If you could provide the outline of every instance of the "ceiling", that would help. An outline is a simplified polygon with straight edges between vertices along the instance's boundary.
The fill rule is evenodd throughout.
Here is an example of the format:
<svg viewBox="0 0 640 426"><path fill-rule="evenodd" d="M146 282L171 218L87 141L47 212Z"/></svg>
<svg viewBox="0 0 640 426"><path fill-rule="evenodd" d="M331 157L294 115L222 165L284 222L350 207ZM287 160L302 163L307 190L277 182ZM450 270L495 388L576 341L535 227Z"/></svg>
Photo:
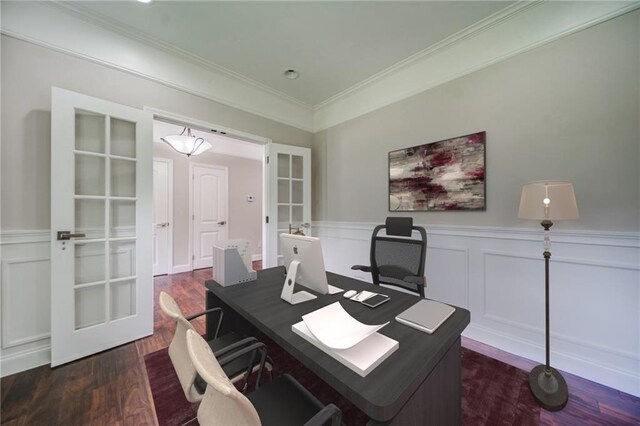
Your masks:
<svg viewBox="0 0 640 426"><path fill-rule="evenodd" d="M512 4L507 1L384 2L370 1L338 2L248 2L156 1L146 4L130 1L83 1L65 2L70 6L119 28L125 32L181 50L310 105L316 105L344 91ZM287 80L282 73L290 67L300 72L298 80Z"/></svg>
<svg viewBox="0 0 640 426"><path fill-rule="evenodd" d="M201 137L213 145L211 149L201 155L209 153L220 154L262 161L264 154L264 146L256 143L248 142L211 133L192 128L192 134L197 137ZM167 144L160 139L169 135L180 134L184 128L175 124L154 120L153 131L153 137L154 143Z"/></svg>

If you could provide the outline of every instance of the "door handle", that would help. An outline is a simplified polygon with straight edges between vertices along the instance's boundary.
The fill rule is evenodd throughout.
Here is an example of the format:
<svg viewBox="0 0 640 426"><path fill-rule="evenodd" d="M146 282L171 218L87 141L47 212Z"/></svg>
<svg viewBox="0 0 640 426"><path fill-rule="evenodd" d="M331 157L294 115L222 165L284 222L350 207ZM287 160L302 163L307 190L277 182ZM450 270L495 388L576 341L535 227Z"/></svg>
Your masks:
<svg viewBox="0 0 640 426"><path fill-rule="evenodd" d="M220 221L219 220L218 225L225 225L226 223L226 221Z"/></svg>
<svg viewBox="0 0 640 426"><path fill-rule="evenodd" d="M57 234L57 240L69 240L72 238L81 238L86 236L86 234L82 233L75 233L73 234L69 231L58 231Z"/></svg>
<svg viewBox="0 0 640 426"><path fill-rule="evenodd" d="M163 222L165 223L161 223L156 225L157 227L161 227L162 228L167 227L169 226L169 222Z"/></svg>

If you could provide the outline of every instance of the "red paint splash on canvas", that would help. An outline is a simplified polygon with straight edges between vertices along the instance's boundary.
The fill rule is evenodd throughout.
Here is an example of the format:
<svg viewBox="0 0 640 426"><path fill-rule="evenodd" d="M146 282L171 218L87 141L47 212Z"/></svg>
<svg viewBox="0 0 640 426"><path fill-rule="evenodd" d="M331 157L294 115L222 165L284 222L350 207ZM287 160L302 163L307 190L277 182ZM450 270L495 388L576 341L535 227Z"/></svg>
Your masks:
<svg viewBox="0 0 640 426"><path fill-rule="evenodd" d="M485 210L485 131L473 134L391 152L389 156L390 194L390 210L407 211Z"/></svg>

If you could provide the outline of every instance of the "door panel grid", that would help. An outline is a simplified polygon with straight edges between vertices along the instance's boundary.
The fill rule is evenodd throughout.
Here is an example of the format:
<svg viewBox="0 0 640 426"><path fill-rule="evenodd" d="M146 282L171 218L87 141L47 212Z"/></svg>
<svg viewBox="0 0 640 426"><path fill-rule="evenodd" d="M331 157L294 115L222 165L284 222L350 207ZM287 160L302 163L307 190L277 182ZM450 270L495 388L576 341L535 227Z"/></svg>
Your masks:
<svg viewBox="0 0 640 426"><path fill-rule="evenodd" d="M76 109L75 117L77 121L76 128L81 134L76 134L75 145L92 151L74 150L76 168L75 172L76 232L86 234L75 242L76 273L80 273L80 277L76 276L75 317L75 330L85 328L134 315L135 311L134 297L135 291L135 243L136 163L135 158L121 158L135 154L135 124L106 115ZM93 240L88 246L83 240Z"/></svg>

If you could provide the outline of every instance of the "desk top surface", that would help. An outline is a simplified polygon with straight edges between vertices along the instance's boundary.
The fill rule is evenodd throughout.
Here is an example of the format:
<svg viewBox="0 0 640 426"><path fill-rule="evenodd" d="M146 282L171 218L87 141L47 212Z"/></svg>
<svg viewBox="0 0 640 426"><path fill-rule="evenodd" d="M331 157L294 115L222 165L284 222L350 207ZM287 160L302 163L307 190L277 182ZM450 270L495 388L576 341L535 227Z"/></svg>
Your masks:
<svg viewBox="0 0 640 426"><path fill-rule="evenodd" d="M371 417L380 420L391 419L421 384L470 322L470 312L457 306L454 314L430 335L396 322L394 317L418 301L418 297L329 272L327 274L329 284L348 290L367 290L390 295L390 300L374 309L344 298L342 293L335 295L321 295L297 285L295 291L305 290L317 295L316 299L296 305L291 305L281 299L280 295L285 277L284 266L258 271L257 281L224 287L211 280L206 282L206 288L255 327L282 347ZM294 333L290 326L300 321L302 316L339 300L348 313L365 324L376 324L391 321L378 332L399 342L399 349L364 378L332 358Z"/></svg>

